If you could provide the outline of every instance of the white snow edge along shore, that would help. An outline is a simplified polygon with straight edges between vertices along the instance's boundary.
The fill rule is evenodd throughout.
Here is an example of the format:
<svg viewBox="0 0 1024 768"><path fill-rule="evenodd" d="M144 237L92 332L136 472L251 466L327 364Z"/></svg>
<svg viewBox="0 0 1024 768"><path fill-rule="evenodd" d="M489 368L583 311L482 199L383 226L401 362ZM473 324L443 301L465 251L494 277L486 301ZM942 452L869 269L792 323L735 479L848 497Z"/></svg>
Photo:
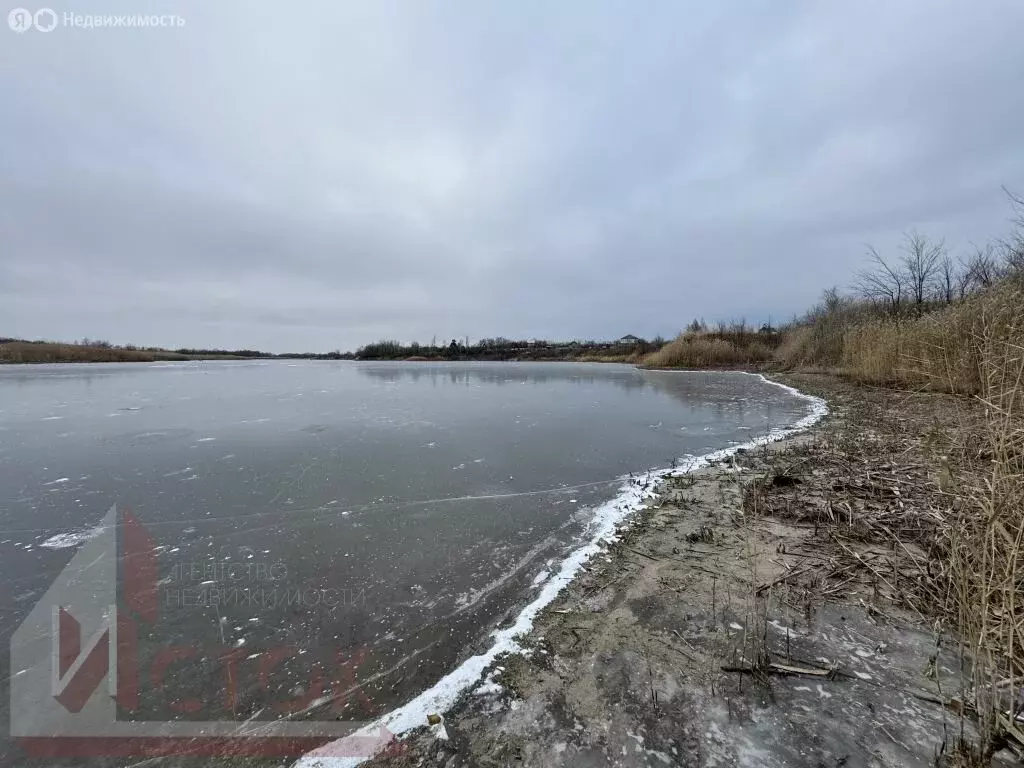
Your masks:
<svg viewBox="0 0 1024 768"><path fill-rule="evenodd" d="M758 374L744 372L808 402L811 407L809 413L789 427L775 429L746 443L732 446L702 456L689 458L675 467L651 471L625 480L617 496L598 507L589 528L590 538L584 545L569 554L533 600L521 612L512 625L492 632L493 644L485 653L467 659L430 688L408 702L360 729L344 739L330 743L301 757L294 768L353 768L371 757L337 756L349 754L354 750L345 748L345 742L351 740L352 745L369 743L385 728L397 737L427 723L427 714L447 712L465 690L480 682L484 670L502 653L522 650L514 638L531 630L535 618L576 576L584 564L615 539L618 528L650 498L656 495L657 481L670 476L677 476L718 463L744 449L751 449L783 440L810 428L829 412L824 400Z"/></svg>

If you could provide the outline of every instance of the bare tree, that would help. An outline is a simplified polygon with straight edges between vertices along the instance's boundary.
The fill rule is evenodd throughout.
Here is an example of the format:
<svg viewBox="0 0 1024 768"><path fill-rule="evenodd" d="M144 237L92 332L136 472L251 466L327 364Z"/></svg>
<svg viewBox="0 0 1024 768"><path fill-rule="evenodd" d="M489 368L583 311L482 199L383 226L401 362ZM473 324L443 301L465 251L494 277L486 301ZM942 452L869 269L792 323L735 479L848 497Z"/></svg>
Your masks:
<svg viewBox="0 0 1024 768"><path fill-rule="evenodd" d="M948 253L943 253L939 261L937 269L937 283L938 295L941 300L948 304L952 303L957 294L958 289L961 283L961 270L951 258Z"/></svg>
<svg viewBox="0 0 1024 768"><path fill-rule="evenodd" d="M902 262L907 283L907 291L919 313L922 309L924 302L938 274L941 261L946 252L943 240L933 244L925 235L914 231L904 235Z"/></svg>
<svg viewBox="0 0 1024 768"><path fill-rule="evenodd" d="M973 257L965 258L962 256L958 258L957 283L957 291L959 299L963 299L970 293L973 283L972 263Z"/></svg>
<svg viewBox="0 0 1024 768"><path fill-rule="evenodd" d="M975 246L975 252L968 261L966 267L966 291L969 292L973 288L987 288L996 282L1000 275L1000 267L993 244L989 244L983 247Z"/></svg>
<svg viewBox="0 0 1024 768"><path fill-rule="evenodd" d="M1015 195L1004 187L1004 191L1008 197L1014 214L1012 221L1013 225L1013 230L1010 236L1000 241L1000 246L1003 253L1004 272L1011 276L1017 276L1024 275L1024 199Z"/></svg>
<svg viewBox="0 0 1024 768"><path fill-rule="evenodd" d="M854 286L864 297L885 303L893 314L898 314L903 299L906 280L905 274L898 265L887 262L877 251L873 246L868 246L867 255L873 266L859 272Z"/></svg>
<svg viewBox="0 0 1024 768"><path fill-rule="evenodd" d="M824 290L822 294L822 302L826 312L830 314L838 311L842 304L842 298L837 286L832 287Z"/></svg>

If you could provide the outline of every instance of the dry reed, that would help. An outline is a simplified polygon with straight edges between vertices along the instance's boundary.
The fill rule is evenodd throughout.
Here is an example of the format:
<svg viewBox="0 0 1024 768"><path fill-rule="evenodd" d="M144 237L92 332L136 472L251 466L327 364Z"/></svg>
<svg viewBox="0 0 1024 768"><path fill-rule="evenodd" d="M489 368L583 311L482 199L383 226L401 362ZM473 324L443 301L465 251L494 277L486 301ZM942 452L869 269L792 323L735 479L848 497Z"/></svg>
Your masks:
<svg viewBox="0 0 1024 768"><path fill-rule="evenodd" d="M721 367L747 365L769 360L772 355L771 349L752 334L752 338L744 343L717 337L708 333L692 333L688 332L681 335L657 351L644 358L643 363L646 367L661 368L681 367L692 368Z"/></svg>

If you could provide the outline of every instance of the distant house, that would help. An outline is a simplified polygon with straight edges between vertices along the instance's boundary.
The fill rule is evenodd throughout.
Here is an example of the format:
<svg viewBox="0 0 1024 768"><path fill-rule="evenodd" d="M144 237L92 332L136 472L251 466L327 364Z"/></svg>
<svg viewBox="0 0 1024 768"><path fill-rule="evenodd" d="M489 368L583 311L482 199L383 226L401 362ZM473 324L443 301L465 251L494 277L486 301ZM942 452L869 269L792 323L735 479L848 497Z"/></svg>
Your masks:
<svg viewBox="0 0 1024 768"><path fill-rule="evenodd" d="M618 339L616 343L624 345L632 345L640 343L644 340L640 338L631 334L628 334Z"/></svg>

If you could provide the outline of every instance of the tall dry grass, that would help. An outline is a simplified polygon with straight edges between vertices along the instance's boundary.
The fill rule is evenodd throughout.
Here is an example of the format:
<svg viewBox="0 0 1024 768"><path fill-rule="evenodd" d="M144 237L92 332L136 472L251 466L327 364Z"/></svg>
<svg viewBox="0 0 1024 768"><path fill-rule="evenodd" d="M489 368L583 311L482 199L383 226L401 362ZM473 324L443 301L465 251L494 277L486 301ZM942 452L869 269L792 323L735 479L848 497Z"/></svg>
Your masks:
<svg viewBox="0 0 1024 768"><path fill-rule="evenodd" d="M787 330L775 356L786 368L831 368L839 365L842 355L843 329L830 324L803 324Z"/></svg>
<svg viewBox="0 0 1024 768"><path fill-rule="evenodd" d="M145 350L133 350L109 346L99 346L42 342L11 341L0 344L0 363L51 363L74 362L146 362L191 359L187 355L170 352L157 352Z"/></svg>
<svg viewBox="0 0 1024 768"><path fill-rule="evenodd" d="M1008 282L940 310L917 317L903 318L877 318L847 327L842 333L842 348L839 369L852 379L871 384L934 388L964 394L981 394L988 391L987 370L991 364L992 344L1001 339L1005 343L1019 338L1024 302L1024 291L1017 282Z"/></svg>
<svg viewBox="0 0 1024 768"><path fill-rule="evenodd" d="M784 330L781 341L775 355L775 360L788 368L816 368L832 369L838 367L842 361L845 331L873 317L875 313L870 305L840 297L836 289L825 291L824 299L806 314L802 322L793 324Z"/></svg>
<svg viewBox="0 0 1024 768"><path fill-rule="evenodd" d="M1024 729L1019 719L1024 703L1024 321L1024 291L1009 285L976 306L968 334L966 322L949 329L945 336L955 344L938 357L955 362L968 356L976 367L976 395L985 409L981 445L966 442L967 430L961 432L959 446L967 471L951 483L947 519L940 545L942 578L946 586L944 606L954 621L966 662L961 699L977 724L978 740L959 740L957 755L963 766L989 766L993 755L1009 740L1024 748ZM966 380L956 365L951 365L947 388L961 388Z"/></svg>
<svg viewBox="0 0 1024 768"><path fill-rule="evenodd" d="M726 367L745 365L767 361L772 357L772 349L763 341L756 338L756 334L748 334L749 338L732 340L720 337L714 333L704 332L686 332L664 346L659 350L645 357L642 362L646 367L659 368L672 368L676 367L691 368Z"/></svg>
<svg viewBox="0 0 1024 768"><path fill-rule="evenodd" d="M943 480L940 537L932 552L930 567L941 603L937 607L959 640L964 661L961 691L946 691L943 696L959 701L962 714L974 723L977 738L967 738L965 729L956 743L954 764L976 768L990 765L996 752L1010 742L1024 753L1024 283L1017 273L957 302L925 313L907 312L896 316L847 301L817 308L803 322L788 329L775 359L788 366L829 368L859 382L913 389L932 389L967 395L981 402L983 419L980 431L966 422L952 437L953 460L942 457L939 475Z"/></svg>
<svg viewBox="0 0 1024 768"><path fill-rule="evenodd" d="M983 408L980 429L964 415L964 423L953 435L948 449L958 455L940 458L941 516L940 536L932 550L929 569L941 600L937 607L959 640L964 664L960 691L943 691L974 724L977 737L967 738L965 729L956 740L953 764L973 768L990 765L996 752L1011 742L1024 751L1024 670L1024 287L1015 281L1005 283L943 310L919 317L869 321L846 329L843 334L842 370L852 378L876 384L938 389L971 395Z"/></svg>

